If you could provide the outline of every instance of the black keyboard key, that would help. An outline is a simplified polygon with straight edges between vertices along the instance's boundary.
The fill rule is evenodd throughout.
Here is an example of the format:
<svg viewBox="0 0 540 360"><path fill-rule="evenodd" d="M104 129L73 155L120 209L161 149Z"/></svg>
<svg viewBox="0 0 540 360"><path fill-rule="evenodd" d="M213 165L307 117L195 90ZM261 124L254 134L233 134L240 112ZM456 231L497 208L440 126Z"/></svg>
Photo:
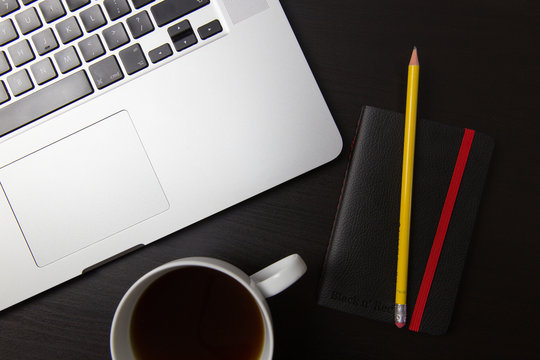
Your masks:
<svg viewBox="0 0 540 360"><path fill-rule="evenodd" d="M8 76L7 80L12 93L16 96L18 96L34 88L34 86L26 69L24 69L19 71Z"/></svg>
<svg viewBox="0 0 540 360"><path fill-rule="evenodd" d="M32 41L36 50L39 55L43 55L57 48L58 48L58 43L51 28L48 28L32 36Z"/></svg>
<svg viewBox="0 0 540 360"><path fill-rule="evenodd" d="M190 33L192 34L186 35L187 36L181 38L174 41L174 45L176 50L179 51L183 50L197 43L197 39L194 33Z"/></svg>
<svg viewBox="0 0 540 360"><path fill-rule="evenodd" d="M66 106L94 92L85 72L81 70L67 77L62 79L8 105L0 110L0 136L4 135L18 128L42 117L56 110Z"/></svg>
<svg viewBox="0 0 540 360"><path fill-rule="evenodd" d="M38 85L41 85L57 77L57 73L50 59L51 58L44 58L38 62L31 65L31 70L35 80Z"/></svg>
<svg viewBox="0 0 540 360"><path fill-rule="evenodd" d="M114 55L112 55L90 66L89 69L95 84L98 89L101 89L114 83L124 78L122 71Z"/></svg>
<svg viewBox="0 0 540 360"><path fill-rule="evenodd" d="M34 59L35 56L28 41L26 40L22 40L8 47L8 51L10 55L11 59L13 63L16 67L20 66Z"/></svg>
<svg viewBox="0 0 540 360"><path fill-rule="evenodd" d="M122 23L118 23L114 25L104 30L103 30L102 34L110 50L113 50L129 42L129 38L125 29Z"/></svg>
<svg viewBox="0 0 540 360"><path fill-rule="evenodd" d="M18 35L12 22L10 19L7 19L1 22L0 23L0 46L8 43L18 38Z"/></svg>
<svg viewBox="0 0 540 360"><path fill-rule="evenodd" d="M79 49L85 61L89 62L102 55L106 52L97 34L84 39L78 43Z"/></svg>
<svg viewBox="0 0 540 360"><path fill-rule="evenodd" d="M190 24L186 19L172 26L167 29L168 33L172 40L176 50L179 51L183 50L197 43L197 39Z"/></svg>
<svg viewBox="0 0 540 360"><path fill-rule="evenodd" d="M20 6L17 0L0 0L0 16L4 16L20 8Z"/></svg>
<svg viewBox="0 0 540 360"><path fill-rule="evenodd" d="M208 38L216 34L221 32L223 30L221 25L219 21L216 19L198 28L198 31L199 35L203 40Z"/></svg>
<svg viewBox="0 0 540 360"><path fill-rule="evenodd" d="M11 67L5 53L6 52L0 51L0 75L2 75L10 71L11 69Z"/></svg>
<svg viewBox="0 0 540 360"><path fill-rule="evenodd" d="M67 44L77 38L81 37L83 33L80 27L76 18L73 16L66 19L56 24L56 29L58 33L63 44Z"/></svg>
<svg viewBox="0 0 540 360"><path fill-rule="evenodd" d="M100 5L95 5L83 11L80 14L81 20L87 32L90 32L106 24L107 22L101 9Z"/></svg>
<svg viewBox="0 0 540 360"><path fill-rule="evenodd" d="M107 12L108 13L111 20L115 20L131 12L131 9L127 1L128 0L104 0L104 5Z"/></svg>
<svg viewBox="0 0 540 360"><path fill-rule="evenodd" d="M74 47L70 46L54 54L54 57L61 73L66 73L80 66L81 66L81 62Z"/></svg>
<svg viewBox="0 0 540 360"><path fill-rule="evenodd" d="M19 28L22 34L27 34L42 26L41 20L40 20L35 8L29 8L19 13L14 16L19 26Z"/></svg>
<svg viewBox="0 0 540 360"><path fill-rule="evenodd" d="M165 0L151 7L151 11L158 26L162 26L171 22L196 10L200 8L209 4L211 2L208 0Z"/></svg>
<svg viewBox="0 0 540 360"><path fill-rule="evenodd" d="M39 3L39 7L44 18L47 23L53 22L55 20L65 15L66 13L64 8L59 0L44 0Z"/></svg>
<svg viewBox="0 0 540 360"><path fill-rule="evenodd" d="M89 3L90 3L90 0L65 0L70 11L74 11L80 8Z"/></svg>
<svg viewBox="0 0 540 360"><path fill-rule="evenodd" d="M3 81L0 81L0 104L1 104L9 100L10 98L9 94L6 89Z"/></svg>
<svg viewBox="0 0 540 360"><path fill-rule="evenodd" d="M134 44L125 49L121 50L119 54L125 69L128 75L135 73L147 67L148 67L148 63L141 48L139 44Z"/></svg>
<svg viewBox="0 0 540 360"><path fill-rule="evenodd" d="M172 26L170 26L167 30L168 33L172 40L176 37L184 35L188 33L193 33L193 31L190 24L188 20L184 20Z"/></svg>
<svg viewBox="0 0 540 360"><path fill-rule="evenodd" d="M137 39L138 38L154 30L154 27L146 10L139 13L128 18L126 22L132 34L133 38Z"/></svg>
<svg viewBox="0 0 540 360"><path fill-rule="evenodd" d="M154 1L155 0L132 0L132 2L135 8L137 9Z"/></svg>
<svg viewBox="0 0 540 360"><path fill-rule="evenodd" d="M148 55L152 63L156 63L172 55L172 50L169 44L167 43L166 43L150 51Z"/></svg>

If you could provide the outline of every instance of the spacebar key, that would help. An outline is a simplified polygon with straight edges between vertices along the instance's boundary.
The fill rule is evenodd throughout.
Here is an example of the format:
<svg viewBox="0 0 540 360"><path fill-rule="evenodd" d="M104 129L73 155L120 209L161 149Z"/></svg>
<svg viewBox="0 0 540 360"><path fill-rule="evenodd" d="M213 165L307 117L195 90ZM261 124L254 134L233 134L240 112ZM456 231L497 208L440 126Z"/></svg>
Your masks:
<svg viewBox="0 0 540 360"><path fill-rule="evenodd" d="M210 3L210 0L165 0L151 7L151 11L158 26L162 26L170 22L188 14Z"/></svg>
<svg viewBox="0 0 540 360"><path fill-rule="evenodd" d="M44 116L92 93L93 89L87 76L84 69L71 75L37 91L1 109L0 110L0 137L18 128Z"/></svg>

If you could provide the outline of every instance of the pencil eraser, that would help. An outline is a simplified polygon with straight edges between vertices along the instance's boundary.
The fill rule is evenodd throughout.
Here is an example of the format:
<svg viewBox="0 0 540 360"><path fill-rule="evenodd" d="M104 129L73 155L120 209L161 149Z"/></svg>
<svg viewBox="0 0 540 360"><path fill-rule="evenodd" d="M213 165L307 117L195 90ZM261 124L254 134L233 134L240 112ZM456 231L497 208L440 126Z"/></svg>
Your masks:
<svg viewBox="0 0 540 360"><path fill-rule="evenodd" d="M403 322L395 322L395 325L399 328L403 328L405 325L405 323Z"/></svg>

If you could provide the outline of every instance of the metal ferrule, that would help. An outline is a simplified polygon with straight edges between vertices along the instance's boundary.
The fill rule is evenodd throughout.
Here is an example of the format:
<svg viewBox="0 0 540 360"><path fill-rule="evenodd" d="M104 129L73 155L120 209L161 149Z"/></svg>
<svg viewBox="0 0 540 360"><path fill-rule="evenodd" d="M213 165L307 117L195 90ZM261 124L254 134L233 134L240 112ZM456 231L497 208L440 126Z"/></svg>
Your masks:
<svg viewBox="0 0 540 360"><path fill-rule="evenodd" d="M406 323L407 305L405 304L396 304L395 307L395 322L398 323Z"/></svg>

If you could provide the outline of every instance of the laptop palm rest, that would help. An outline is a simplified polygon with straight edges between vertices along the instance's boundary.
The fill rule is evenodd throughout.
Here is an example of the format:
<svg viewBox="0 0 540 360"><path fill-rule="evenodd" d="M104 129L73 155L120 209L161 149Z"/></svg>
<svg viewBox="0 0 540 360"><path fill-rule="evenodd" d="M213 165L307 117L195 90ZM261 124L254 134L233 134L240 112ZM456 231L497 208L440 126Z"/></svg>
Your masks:
<svg viewBox="0 0 540 360"><path fill-rule="evenodd" d="M167 210L170 206L127 111L121 111L18 160L0 170L0 184L8 200L37 266L42 267ZM34 177L24 177L20 174L40 174Z"/></svg>

